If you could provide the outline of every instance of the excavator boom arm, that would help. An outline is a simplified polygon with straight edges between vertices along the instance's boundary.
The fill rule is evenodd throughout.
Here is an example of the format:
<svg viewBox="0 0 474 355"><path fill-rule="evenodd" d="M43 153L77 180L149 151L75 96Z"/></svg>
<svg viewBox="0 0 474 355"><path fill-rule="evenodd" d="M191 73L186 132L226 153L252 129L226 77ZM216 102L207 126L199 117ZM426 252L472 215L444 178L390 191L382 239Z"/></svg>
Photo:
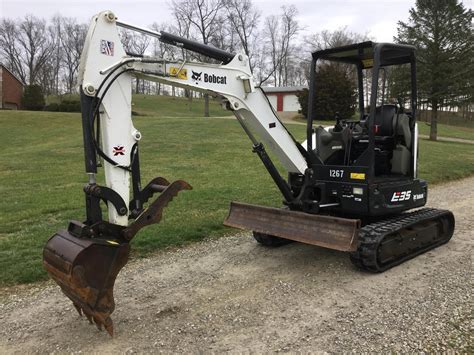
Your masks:
<svg viewBox="0 0 474 355"><path fill-rule="evenodd" d="M100 99L100 127L102 143L101 150L117 164L105 161L105 174L107 187L117 192L128 206L131 172L117 166L127 167L131 165L134 147L142 135L133 126L131 115L131 79L134 75L139 78L200 92L219 97L222 101L234 114L256 147L261 143L272 151L287 171L303 174L307 167L307 163L296 142L276 115L262 89L257 86L252 76L248 57L243 53L233 55L224 51L163 32L158 33L117 21L112 12L106 11L95 16L88 31L80 66L79 83L92 111L94 103ZM150 57L134 57L126 54L119 37L118 26L140 31L157 37L162 41L190 49L225 61L227 64L215 64L180 61L168 61L162 58ZM120 215L113 204L109 204L109 222L122 225L128 225L128 215ZM286 199L290 198L290 190L282 191ZM91 167L88 171L92 179L95 172ZM281 181L276 181L281 190L285 188ZM274 170L273 175L278 180ZM86 160L92 159L86 156Z"/></svg>

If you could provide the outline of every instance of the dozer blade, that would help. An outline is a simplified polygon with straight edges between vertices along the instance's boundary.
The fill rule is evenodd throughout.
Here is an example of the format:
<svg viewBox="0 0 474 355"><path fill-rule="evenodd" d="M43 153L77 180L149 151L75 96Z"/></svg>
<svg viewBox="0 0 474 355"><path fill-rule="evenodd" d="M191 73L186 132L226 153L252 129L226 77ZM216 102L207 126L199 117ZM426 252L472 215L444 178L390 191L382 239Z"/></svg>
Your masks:
<svg viewBox="0 0 474 355"><path fill-rule="evenodd" d="M224 222L225 225L238 228L251 230L257 232L273 236L341 251L353 251L357 249L357 243L358 231L360 227L360 220L310 214L301 212L234 202L231 202L231 206L228 217Z"/></svg>
<svg viewBox="0 0 474 355"><path fill-rule="evenodd" d="M113 336L113 323L110 317L115 307L113 292L114 282L120 270L127 263L130 249L128 243L120 243L116 240L80 238L74 236L66 230L62 230L51 237L43 250L43 264L49 274L61 288L63 292L73 303L79 314L83 313L91 323L95 323L100 330L102 326Z"/></svg>

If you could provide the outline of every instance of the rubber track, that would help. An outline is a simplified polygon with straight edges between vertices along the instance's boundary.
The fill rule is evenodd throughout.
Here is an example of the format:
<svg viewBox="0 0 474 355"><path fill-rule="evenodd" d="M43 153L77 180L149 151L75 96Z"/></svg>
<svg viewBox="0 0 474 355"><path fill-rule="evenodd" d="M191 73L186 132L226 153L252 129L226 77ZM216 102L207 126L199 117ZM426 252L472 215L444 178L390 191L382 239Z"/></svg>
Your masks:
<svg viewBox="0 0 474 355"><path fill-rule="evenodd" d="M451 211L445 210L428 208L424 208L413 212L404 213L400 215L372 223L362 227L359 231L359 245L357 251L350 254L350 258L353 264L359 268L372 272L382 272L427 251L446 243L450 240L452 233L444 238L435 243L419 249L412 254L406 255L398 259L387 265L382 266L378 265L377 258L378 247L381 241L387 236L399 230L409 227L426 220L434 220L442 216L452 215ZM454 230L454 224L451 229Z"/></svg>

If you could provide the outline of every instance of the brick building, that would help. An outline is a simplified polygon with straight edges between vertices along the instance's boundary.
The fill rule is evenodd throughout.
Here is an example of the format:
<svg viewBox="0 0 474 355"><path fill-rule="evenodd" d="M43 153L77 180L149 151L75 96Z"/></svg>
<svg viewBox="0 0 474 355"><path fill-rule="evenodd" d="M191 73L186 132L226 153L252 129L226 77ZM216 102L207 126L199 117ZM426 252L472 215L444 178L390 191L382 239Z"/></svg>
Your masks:
<svg viewBox="0 0 474 355"><path fill-rule="evenodd" d="M21 109L21 102L23 91L23 84L17 77L1 64L0 65L0 109Z"/></svg>

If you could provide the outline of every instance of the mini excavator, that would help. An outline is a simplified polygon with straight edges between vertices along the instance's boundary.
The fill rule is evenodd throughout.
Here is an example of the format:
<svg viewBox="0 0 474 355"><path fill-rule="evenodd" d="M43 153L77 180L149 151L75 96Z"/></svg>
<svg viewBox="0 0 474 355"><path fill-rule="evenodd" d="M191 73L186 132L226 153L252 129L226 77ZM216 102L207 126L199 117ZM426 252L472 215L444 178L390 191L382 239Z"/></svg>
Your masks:
<svg viewBox="0 0 474 355"><path fill-rule="evenodd" d="M418 137L416 118L416 68L414 48L408 45L366 42L312 52L306 143L297 142L279 119L263 91L254 81L247 56L243 53L232 53L164 32L156 32L119 21L113 12L105 11L93 17L85 41L80 63L79 74L85 165L88 181L84 188L86 207L86 220L70 222L68 228L55 233L45 245L43 255L44 267L81 314L113 335L113 323L110 316L115 307L113 289L116 277L129 258L131 241L141 228L160 221L165 207L180 191L192 189L189 183L181 180L170 182L162 177L156 177L143 187L140 178L138 142L142 135L133 125L131 117L131 79L135 77L208 94L218 98L233 113L252 143L252 148L264 165L283 197L283 207L273 208L232 202L225 225L251 230L256 241L266 246L276 246L295 241L348 252L351 260L358 268L372 272L381 272L449 241L454 231L454 217L451 211L421 207L427 203L427 182L417 177ZM353 69L358 79L358 114L354 117L336 117L332 128L314 127L317 71L320 61L341 63ZM150 35L165 43L211 58L213 63L175 61L126 53L120 41L118 27ZM388 67L402 65L410 67L411 83L410 110L399 104L384 104L383 99L384 72ZM369 107L364 107L363 74L368 71L372 74ZM289 175L283 178L265 148L269 148ZM96 181L97 168L102 160L105 172L105 186ZM107 219L102 216L102 201L107 205Z"/></svg>

